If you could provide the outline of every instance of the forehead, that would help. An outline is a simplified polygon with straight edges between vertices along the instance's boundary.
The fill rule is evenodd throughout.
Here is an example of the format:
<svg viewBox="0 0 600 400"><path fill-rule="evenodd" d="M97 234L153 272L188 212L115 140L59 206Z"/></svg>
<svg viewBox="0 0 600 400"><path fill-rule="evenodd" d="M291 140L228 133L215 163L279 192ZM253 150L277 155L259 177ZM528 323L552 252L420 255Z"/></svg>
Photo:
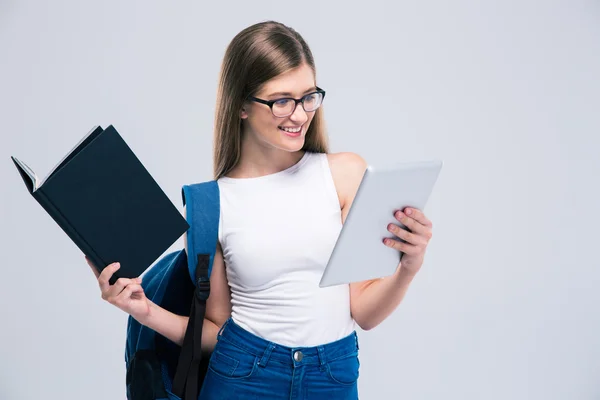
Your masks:
<svg viewBox="0 0 600 400"><path fill-rule="evenodd" d="M299 96L303 94L308 90L315 88L315 77L311 68L307 64L302 64L301 66L286 72L266 82L260 90L260 95L268 96L272 94L286 92L294 96Z"/></svg>

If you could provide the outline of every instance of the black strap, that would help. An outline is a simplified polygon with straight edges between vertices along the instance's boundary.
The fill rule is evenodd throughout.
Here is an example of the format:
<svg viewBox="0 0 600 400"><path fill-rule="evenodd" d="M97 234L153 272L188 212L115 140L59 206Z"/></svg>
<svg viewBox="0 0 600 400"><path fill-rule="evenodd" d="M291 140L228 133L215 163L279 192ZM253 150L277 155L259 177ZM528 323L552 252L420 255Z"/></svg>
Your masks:
<svg viewBox="0 0 600 400"><path fill-rule="evenodd" d="M198 254L198 263L196 269L196 286L190 312L190 316L181 350L177 367L173 381L173 393L184 400L196 400L199 394L202 379L200 366L202 359L202 354L201 343L203 323L206 309L206 302L210 293L210 284L208 270L210 259L210 255L206 254Z"/></svg>

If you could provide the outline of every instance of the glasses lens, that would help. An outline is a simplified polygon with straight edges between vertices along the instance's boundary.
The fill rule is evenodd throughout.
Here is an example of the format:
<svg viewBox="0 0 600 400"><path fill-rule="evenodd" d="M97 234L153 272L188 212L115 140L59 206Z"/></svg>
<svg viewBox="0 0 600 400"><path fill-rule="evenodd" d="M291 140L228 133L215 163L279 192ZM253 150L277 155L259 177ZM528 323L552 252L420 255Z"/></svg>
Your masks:
<svg viewBox="0 0 600 400"><path fill-rule="evenodd" d="M291 99L280 99L274 103L272 107L272 111L275 116L286 116L291 114L294 108L294 106L295 102Z"/></svg>
<svg viewBox="0 0 600 400"><path fill-rule="evenodd" d="M307 95L303 100L303 104L305 111L309 112L314 111L321 105L323 98L322 94L320 93L312 93L314 94Z"/></svg>

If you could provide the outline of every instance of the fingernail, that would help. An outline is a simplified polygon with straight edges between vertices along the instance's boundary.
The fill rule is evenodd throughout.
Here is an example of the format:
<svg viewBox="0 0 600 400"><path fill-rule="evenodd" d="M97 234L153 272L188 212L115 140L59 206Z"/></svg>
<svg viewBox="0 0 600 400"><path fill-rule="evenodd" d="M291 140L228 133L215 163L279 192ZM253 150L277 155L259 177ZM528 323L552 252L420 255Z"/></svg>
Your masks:
<svg viewBox="0 0 600 400"><path fill-rule="evenodd" d="M410 215L412 212L412 210L410 209L406 209L405 211L407 215Z"/></svg>
<svg viewBox="0 0 600 400"><path fill-rule="evenodd" d="M120 268L120 263L118 262L115 263L116 268Z"/></svg>

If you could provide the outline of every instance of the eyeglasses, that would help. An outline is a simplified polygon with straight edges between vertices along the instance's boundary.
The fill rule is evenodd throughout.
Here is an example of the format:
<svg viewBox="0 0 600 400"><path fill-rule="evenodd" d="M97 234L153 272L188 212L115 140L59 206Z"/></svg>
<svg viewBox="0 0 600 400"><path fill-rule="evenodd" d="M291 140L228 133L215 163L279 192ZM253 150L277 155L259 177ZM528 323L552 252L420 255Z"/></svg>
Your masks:
<svg viewBox="0 0 600 400"><path fill-rule="evenodd" d="M267 105L269 106L273 115L280 118L286 117L294 113L298 103L302 103L302 106L305 112L312 112L316 110L320 107L325 96L325 91L318 87L316 87L317 90L306 95L300 99L290 98L282 98L268 101L257 98L253 96L247 96L250 100Z"/></svg>

